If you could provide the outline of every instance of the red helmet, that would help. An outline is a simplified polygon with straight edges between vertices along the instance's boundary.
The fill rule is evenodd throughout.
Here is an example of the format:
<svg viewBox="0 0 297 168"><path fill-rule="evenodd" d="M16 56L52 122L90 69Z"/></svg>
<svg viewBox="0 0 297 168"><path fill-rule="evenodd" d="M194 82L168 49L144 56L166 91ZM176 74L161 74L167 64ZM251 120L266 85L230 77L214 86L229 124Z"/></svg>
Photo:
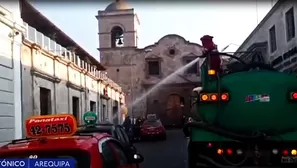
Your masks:
<svg viewBox="0 0 297 168"><path fill-rule="evenodd" d="M213 40L213 36L207 35L205 35L200 39L204 48L208 51L213 51L218 48L217 47L214 43ZM221 66L221 60L219 55L217 54L213 55L211 55L210 60L210 68L216 70L217 72L221 72L222 71Z"/></svg>
<svg viewBox="0 0 297 168"><path fill-rule="evenodd" d="M205 36L201 37L201 39L200 39L204 48L208 50L212 50L216 48L216 45L214 44L212 38L213 40L213 36L207 35L203 35Z"/></svg>

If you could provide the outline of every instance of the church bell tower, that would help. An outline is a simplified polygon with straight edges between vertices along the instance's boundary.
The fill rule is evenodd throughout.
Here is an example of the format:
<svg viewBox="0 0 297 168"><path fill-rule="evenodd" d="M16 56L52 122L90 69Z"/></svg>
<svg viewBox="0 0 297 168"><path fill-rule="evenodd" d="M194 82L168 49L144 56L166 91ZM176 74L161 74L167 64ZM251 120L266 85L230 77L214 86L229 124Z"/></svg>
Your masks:
<svg viewBox="0 0 297 168"><path fill-rule="evenodd" d="M101 51L115 50L121 48L129 48L133 47L136 48L138 39L137 31L139 26L139 21L137 16L134 12L134 9L129 7L124 0L116 0L107 6L105 10L99 11L96 17L98 21L99 35L99 46L98 50L99 50L101 56Z"/></svg>

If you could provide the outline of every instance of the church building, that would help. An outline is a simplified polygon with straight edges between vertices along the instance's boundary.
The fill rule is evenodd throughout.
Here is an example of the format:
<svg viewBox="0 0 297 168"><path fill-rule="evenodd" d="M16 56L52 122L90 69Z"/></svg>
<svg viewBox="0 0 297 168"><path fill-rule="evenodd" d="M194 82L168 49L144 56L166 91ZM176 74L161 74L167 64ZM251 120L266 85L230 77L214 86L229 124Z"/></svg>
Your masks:
<svg viewBox="0 0 297 168"><path fill-rule="evenodd" d="M198 44L189 42L184 38L176 34L168 34L159 39L155 44L149 45L143 48L138 48L138 32L140 28L140 20L134 10L121 0L117 0L107 6L105 10L99 10L97 16L99 32L99 49L101 62L107 69L107 74L110 78L121 86L125 95L129 115L135 117L144 117L148 114L156 114L162 121L164 125L179 125L183 115L187 115L190 111L191 107L191 95L192 89L200 85L200 71L198 62L186 69L173 73L202 54L202 46Z"/></svg>

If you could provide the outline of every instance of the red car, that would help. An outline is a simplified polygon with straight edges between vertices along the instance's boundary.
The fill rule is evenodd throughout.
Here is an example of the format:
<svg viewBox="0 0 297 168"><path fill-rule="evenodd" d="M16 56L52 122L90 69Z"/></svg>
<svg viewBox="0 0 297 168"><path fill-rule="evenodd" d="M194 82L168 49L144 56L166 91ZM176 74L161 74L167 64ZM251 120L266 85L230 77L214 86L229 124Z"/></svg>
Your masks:
<svg viewBox="0 0 297 168"><path fill-rule="evenodd" d="M48 116L32 117L26 121L26 130L28 138L16 140L14 140L0 148L0 158L29 158L33 159L52 158L70 158L75 160L76 168L104 168L108 167L113 168L136 168L139 163L143 162L143 158L139 153L132 154L124 149L121 142L114 138L110 135L105 133L77 133L76 121L72 115L54 115Z"/></svg>
<svg viewBox="0 0 297 168"><path fill-rule="evenodd" d="M157 138L162 140L166 140L166 131L160 120L145 120L142 125L141 128L141 137L143 140L148 139L153 139Z"/></svg>

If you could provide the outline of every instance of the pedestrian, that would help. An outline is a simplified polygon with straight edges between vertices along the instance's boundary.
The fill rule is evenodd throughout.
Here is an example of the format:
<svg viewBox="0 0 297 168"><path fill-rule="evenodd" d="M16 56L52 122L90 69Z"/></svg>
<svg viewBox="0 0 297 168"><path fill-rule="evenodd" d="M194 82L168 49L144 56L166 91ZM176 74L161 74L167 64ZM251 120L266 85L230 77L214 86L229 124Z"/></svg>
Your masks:
<svg viewBox="0 0 297 168"><path fill-rule="evenodd" d="M124 121L123 126L129 137L132 138L133 136L132 126L132 122L130 116L127 116Z"/></svg>
<svg viewBox="0 0 297 168"><path fill-rule="evenodd" d="M193 122L193 118L191 117L189 117L188 120L189 123Z"/></svg>
<svg viewBox="0 0 297 168"><path fill-rule="evenodd" d="M135 128L134 126L135 130L134 128L134 134L135 138L140 139L140 133L142 122L141 117L138 117L136 121Z"/></svg>
<svg viewBox="0 0 297 168"><path fill-rule="evenodd" d="M186 121L186 117L187 116L183 115L181 120L183 127L185 125Z"/></svg>
<svg viewBox="0 0 297 168"><path fill-rule="evenodd" d="M140 126L142 121L140 116L139 118L138 116L136 123L137 126Z"/></svg>
<svg viewBox="0 0 297 168"><path fill-rule="evenodd" d="M123 123L123 127L126 129L131 126L132 123L130 117L128 116L127 115Z"/></svg>
<svg viewBox="0 0 297 168"><path fill-rule="evenodd" d="M142 125L145 120L145 118L143 117L141 117L141 124L139 125Z"/></svg>

